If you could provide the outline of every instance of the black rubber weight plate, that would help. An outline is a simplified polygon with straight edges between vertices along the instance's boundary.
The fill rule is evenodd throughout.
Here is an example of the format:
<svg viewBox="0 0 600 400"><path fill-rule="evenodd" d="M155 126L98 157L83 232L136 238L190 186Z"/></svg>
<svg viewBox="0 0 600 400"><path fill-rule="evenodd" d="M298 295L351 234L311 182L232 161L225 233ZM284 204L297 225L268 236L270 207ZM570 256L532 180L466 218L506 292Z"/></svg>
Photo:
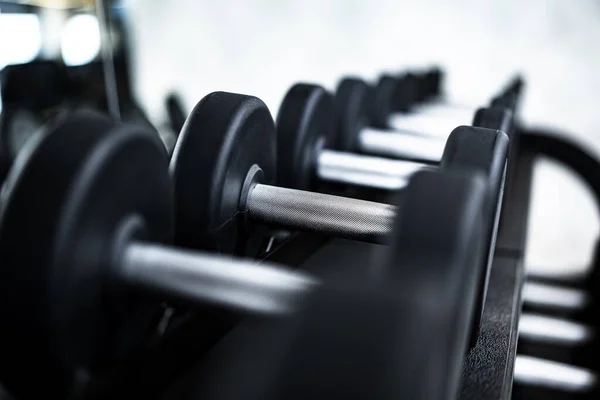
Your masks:
<svg viewBox="0 0 600 400"><path fill-rule="evenodd" d="M407 74L397 78L395 92L394 92L392 108L395 112L407 113L415 103L420 101L419 96L422 96L419 92L419 82L417 78L414 74Z"/></svg>
<svg viewBox="0 0 600 400"><path fill-rule="evenodd" d="M509 136L510 139L514 132L514 120L512 111L503 107L490 107L488 108L481 108L476 111L473 122L473 126L490 129L499 130L503 132Z"/></svg>
<svg viewBox="0 0 600 400"><path fill-rule="evenodd" d="M379 80L373 91L372 101L370 102L369 109L370 124L377 128L384 129L389 128L388 120L391 113L397 86L397 78L387 75L383 75Z"/></svg>
<svg viewBox="0 0 600 400"><path fill-rule="evenodd" d="M248 245L253 233L244 222L244 215L239 212L240 195L245 178L253 165L260 167L265 175L261 183L274 184L276 177L276 139L274 122L265 104L256 97L216 91L202 99L191 112L179 136L171 161L171 173L175 188L176 216L176 244L185 247L204 249L226 253L251 254L256 249L249 249Z"/></svg>
<svg viewBox="0 0 600 400"><path fill-rule="evenodd" d="M483 278L478 293L479 297L474 318L474 339L478 332L487 290L487 281L491 266L497 228L499 205L502 199L509 140L505 133L495 130L466 126L460 126L455 129L448 138L440 166L441 169L452 171L480 171L486 179L486 201L482 218L484 237L484 242L488 249L487 258L482 263Z"/></svg>
<svg viewBox="0 0 600 400"><path fill-rule="evenodd" d="M307 84L297 84L288 91L280 107L277 119L278 175L278 185L295 189L306 190L311 188L315 176L318 153L324 147L327 137L335 136L335 120L333 112L333 98L326 90L319 86Z"/></svg>
<svg viewBox="0 0 600 400"><path fill-rule="evenodd" d="M436 399L453 398L459 381L463 358L466 353L473 312L477 298L478 284L481 278L480 260L485 259L485 247L482 239L483 233L481 224L482 210L485 199L485 181L480 174L439 171L418 171L411 179L405 191L404 202L400 210L387 261L379 272L381 279L396 287L399 303L404 305L402 317L396 322L407 328L400 331L395 352L402 355L393 365L400 365L401 360L418 360L393 383L405 388L394 397Z"/></svg>
<svg viewBox="0 0 600 400"><path fill-rule="evenodd" d="M0 317L4 323L0 333L1 371L3 382L16 396L25 398L60 397L79 385L74 379L87 376L91 369L101 368L105 361L114 361L141 341L158 309L157 305L125 293L113 302L109 301L109 294L119 295L116 287L110 288L107 281L114 251L116 232L127 217L136 216L144 226L143 237L162 242L172 236L172 203L167 154L157 137L133 127L119 126L96 114L79 112L30 140L17 159L3 190L0 214L0 305Z"/></svg>
<svg viewBox="0 0 600 400"><path fill-rule="evenodd" d="M370 89L367 83L362 80L354 78L345 78L340 83L336 91L335 102L338 136L337 140L331 143L333 148L343 151L356 151L358 147L358 139L360 131L368 124L368 107L371 97Z"/></svg>

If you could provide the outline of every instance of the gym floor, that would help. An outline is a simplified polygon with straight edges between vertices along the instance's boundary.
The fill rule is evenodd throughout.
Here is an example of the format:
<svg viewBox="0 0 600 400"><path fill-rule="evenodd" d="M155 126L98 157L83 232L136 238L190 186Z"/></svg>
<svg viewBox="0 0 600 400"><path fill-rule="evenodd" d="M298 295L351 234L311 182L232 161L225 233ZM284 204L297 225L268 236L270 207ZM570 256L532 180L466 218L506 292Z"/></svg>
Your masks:
<svg viewBox="0 0 600 400"><path fill-rule="evenodd" d="M442 0L338 0L322 1L300 0L238 0L225 2L206 0L126 1L133 40L134 79L139 99L155 122L164 120L163 98L168 91L175 91L181 95L188 110L208 92L222 90L253 94L263 99L275 115L285 92L292 84L302 80L319 83L333 89L341 75L355 74L374 79L381 72L440 65L447 71L446 94L456 102L478 105L489 101L490 96L516 72L522 73L528 84L521 114L525 125L549 127L587 146L595 155L600 155L600 120L597 109L600 99L600 52L596 51L600 36L600 3L594 0L567 2L559 0L500 0L484 2L473 0L452 1ZM541 159L536 169L526 262L527 268L560 274L581 273L587 267L599 229L597 212L588 189L569 172L556 164Z"/></svg>

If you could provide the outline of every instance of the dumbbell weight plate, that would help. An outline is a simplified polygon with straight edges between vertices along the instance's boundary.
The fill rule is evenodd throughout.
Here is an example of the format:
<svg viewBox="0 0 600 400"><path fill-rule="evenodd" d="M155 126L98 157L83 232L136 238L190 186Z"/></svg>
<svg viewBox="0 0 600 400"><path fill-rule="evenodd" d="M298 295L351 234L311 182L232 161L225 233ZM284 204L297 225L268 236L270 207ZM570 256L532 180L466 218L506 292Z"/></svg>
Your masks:
<svg viewBox="0 0 600 400"><path fill-rule="evenodd" d="M389 129L388 117L389 118L393 111L394 98L398 84L397 78L387 75L382 75L377 84L373 90L373 94L371 98L369 117L370 125L376 128L385 129Z"/></svg>
<svg viewBox="0 0 600 400"><path fill-rule="evenodd" d="M384 76L375 88L371 88L366 82L360 79L352 78L343 79L336 90L335 99L337 126L336 139L331 141L331 147L341 151L356 151L361 149L361 133L366 128L376 126L375 130L386 129L391 134L404 134L406 139L417 140L431 138L429 134L410 130L395 131L390 129L387 120L392 109L393 98L397 83L392 77ZM438 151L440 141L432 140L430 144L434 145L433 150L429 149L416 159L431 161L439 156ZM390 141L394 140L390 134ZM419 145L424 145L421 140ZM432 150L434 155L430 155Z"/></svg>
<svg viewBox="0 0 600 400"><path fill-rule="evenodd" d="M419 82L410 75L412 74L407 74L398 78L394 87L393 102L392 106L394 112L399 112L406 113L414 106L415 100L419 101L418 96L423 97L422 88L419 87ZM386 117L385 124L386 129L389 126L388 122Z"/></svg>
<svg viewBox="0 0 600 400"><path fill-rule="evenodd" d="M367 120L370 89L366 83L360 79L352 78L348 78L341 81L336 91L334 104L336 108L337 128L336 138L332 140L331 145L336 148L342 151L353 151L358 148L358 141L360 132L363 127L368 125Z"/></svg>
<svg viewBox="0 0 600 400"><path fill-rule="evenodd" d="M317 91L305 86L285 97L284 101L280 107L281 111L277 117L277 150L278 172L277 181L280 186L302 190L308 190L313 186L316 175L315 167L320 150L324 148L328 139L322 134L335 132L335 120L332 116L334 111L333 105L327 92L323 90Z"/></svg>
<svg viewBox="0 0 600 400"><path fill-rule="evenodd" d="M473 126L496 129L505 133L510 137L512 137L515 129L515 122L513 116L513 112L507 108L500 106L492 106L486 109L481 108L477 110L473 119Z"/></svg>
<svg viewBox="0 0 600 400"><path fill-rule="evenodd" d="M170 169L175 188L176 220L176 243L184 247L217 251L228 253L255 255L261 243L255 232L249 232L239 208L241 194L248 172L253 165L259 165L262 170L262 183L273 184L276 177L276 141L272 118L260 100L248 101L245 96L234 96L221 92L215 92L205 97L191 112L180 134L171 159Z"/></svg>
<svg viewBox="0 0 600 400"><path fill-rule="evenodd" d="M104 287L104 272L118 246L114 239L119 230L131 226L132 232L121 231L157 241L169 241L173 232L171 185L167 171L168 159L160 140L138 128L125 126L116 127L96 114L83 112L72 116L31 140L18 157L4 187L0 216L0 304L0 317L4 323L0 333L1 371L3 381L10 389L23 395L40 389L36 385L46 385L48 393L69 393L76 390L91 370L102 369L103 363L118 359L142 339L159 311L158 304L138 298L129 293L116 293L120 300L109 313L104 308L107 302L101 300L108 290L120 291L118 287ZM29 376L47 377L34 385L22 379ZM130 220L141 224L122 225ZM77 151L63 151L75 147Z"/></svg>

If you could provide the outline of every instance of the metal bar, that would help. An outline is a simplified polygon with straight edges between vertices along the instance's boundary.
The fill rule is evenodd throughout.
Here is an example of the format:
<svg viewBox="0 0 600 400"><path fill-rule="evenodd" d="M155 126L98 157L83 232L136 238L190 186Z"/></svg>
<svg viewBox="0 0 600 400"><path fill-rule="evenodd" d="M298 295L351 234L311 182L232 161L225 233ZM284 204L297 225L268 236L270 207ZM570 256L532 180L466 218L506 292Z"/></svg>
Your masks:
<svg viewBox="0 0 600 400"><path fill-rule="evenodd" d="M421 135L408 131L390 131L371 128L366 128L359 134L359 146L360 150L370 153L426 161L424 162L438 163L441 159L445 146L447 138L451 131L448 131L445 138L434 138Z"/></svg>
<svg viewBox="0 0 600 400"><path fill-rule="evenodd" d="M329 150L324 150L319 154L318 163L317 174L320 179L367 187L371 187L390 190L400 189L406 186L411 175L420 170L427 167L421 163L401 160L392 160L384 158Z"/></svg>
<svg viewBox="0 0 600 400"><path fill-rule="evenodd" d="M523 295L523 300L526 305L563 310L570 310L574 311L583 309L590 304L590 300L586 292L582 290L554 285L544 284L532 282L528 282L524 284Z"/></svg>
<svg viewBox="0 0 600 400"><path fill-rule="evenodd" d="M319 282L302 272L293 272L277 265L264 262L260 264L250 261L177 249L165 246L135 242L127 246L118 270L118 276L128 284L157 292L172 298L184 299L200 303L210 303L250 313L269 314L279 314L291 312L303 294Z"/></svg>
<svg viewBox="0 0 600 400"><path fill-rule="evenodd" d="M422 132L428 136L442 138L447 138L455 127L463 125L472 125L474 114L469 116L455 117L429 115L425 114L392 114L387 121L391 129L418 132Z"/></svg>
<svg viewBox="0 0 600 400"><path fill-rule="evenodd" d="M293 230L311 231L351 239L377 243L383 243L392 230L393 223L396 216L396 207L391 205L355 199L265 185L257 184L249 193L246 206L249 217L261 222Z"/></svg>
<svg viewBox="0 0 600 400"><path fill-rule="evenodd" d="M406 116L415 115L432 117L449 118L455 119L458 121L462 121L459 124L473 119L477 108L465 106L449 104L447 103L427 103L415 106L411 110L411 114L405 115Z"/></svg>
<svg viewBox="0 0 600 400"><path fill-rule="evenodd" d="M115 69L114 64L112 39L109 28L110 20L110 8L105 2L105 0L95 0L98 17L101 40L102 58L108 111L110 116L119 122L121 118L120 112Z"/></svg>
<svg viewBox="0 0 600 400"><path fill-rule="evenodd" d="M563 319L532 314L522 314L519 323L519 338L522 339L534 341L538 343L549 343L568 346L573 345L579 345L589 342L594 339L595 334L592 328L582 324Z"/></svg>
<svg viewBox="0 0 600 400"><path fill-rule="evenodd" d="M515 365L514 382L520 384L534 386L544 388L557 389L569 392L588 392L594 389L597 384L597 375L590 370L556 362L528 356L521 355L517 355Z"/></svg>

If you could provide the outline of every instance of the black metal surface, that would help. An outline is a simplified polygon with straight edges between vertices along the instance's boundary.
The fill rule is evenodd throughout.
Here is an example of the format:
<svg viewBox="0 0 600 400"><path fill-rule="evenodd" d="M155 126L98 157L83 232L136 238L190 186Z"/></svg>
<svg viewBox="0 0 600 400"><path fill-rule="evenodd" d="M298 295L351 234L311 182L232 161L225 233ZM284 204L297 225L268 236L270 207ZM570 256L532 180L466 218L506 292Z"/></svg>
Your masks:
<svg viewBox="0 0 600 400"><path fill-rule="evenodd" d="M514 148L511 140L511 144L507 174L507 184L505 188L503 205L496 245L496 254L511 256L521 259L524 255L527 233L528 216L530 204L530 195L533 163L535 158L533 154L526 152L518 152L516 158L512 156Z"/></svg>
<svg viewBox="0 0 600 400"><path fill-rule="evenodd" d="M500 256L495 258L491 272L486 300L479 337L476 346L470 350L465 362L459 399L463 400L496 399L509 399L512 387L512 377L517 345L517 332L521 301L521 290L524 278L522 261L514 258Z"/></svg>
<svg viewBox="0 0 600 400"><path fill-rule="evenodd" d="M491 272L478 343L468 354L463 372L460 399L476 399L505 400L511 398L512 382L512 375L517 347L517 338L518 320L521 309L521 293L523 281L523 264L529 204L533 157L531 153L515 152L508 168L514 163L515 169L514 180L508 181L506 186L494 261Z"/></svg>

